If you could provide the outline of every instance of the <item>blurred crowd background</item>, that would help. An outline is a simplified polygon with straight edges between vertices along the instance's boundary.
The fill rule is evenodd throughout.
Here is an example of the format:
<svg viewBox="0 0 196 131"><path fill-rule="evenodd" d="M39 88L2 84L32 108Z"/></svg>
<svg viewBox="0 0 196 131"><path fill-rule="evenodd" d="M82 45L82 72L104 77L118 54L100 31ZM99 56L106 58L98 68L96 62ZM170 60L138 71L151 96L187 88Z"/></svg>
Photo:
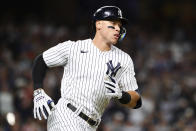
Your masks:
<svg viewBox="0 0 196 131"><path fill-rule="evenodd" d="M49 1L44 0L36 1L8 1L4 4L1 4L0 21L0 131L46 131L46 121L38 121L33 118L33 103L32 99L33 89L32 79L31 75L32 63L36 56L50 47L67 40L72 40L85 39L90 37L90 20L93 13L96 9L104 5L118 5L122 10L124 15L128 18L130 23L127 27L127 35L123 41L116 46L128 53L133 59L137 80L141 93L143 101L143 106L136 110L123 107L114 101L111 102L104 114L100 125L97 131L196 131L196 51L196 0L128 0L113 1L91 0L77 0L67 1L63 0ZM62 75L62 67L50 69L44 82L44 88L49 95L57 102L60 96L60 82Z"/></svg>

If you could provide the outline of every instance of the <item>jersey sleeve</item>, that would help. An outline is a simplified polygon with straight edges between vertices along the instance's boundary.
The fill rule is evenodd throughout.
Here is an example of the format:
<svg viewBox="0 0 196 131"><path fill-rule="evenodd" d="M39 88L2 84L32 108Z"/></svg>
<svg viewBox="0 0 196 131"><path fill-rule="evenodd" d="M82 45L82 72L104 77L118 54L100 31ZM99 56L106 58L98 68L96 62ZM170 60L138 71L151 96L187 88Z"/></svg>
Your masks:
<svg viewBox="0 0 196 131"><path fill-rule="evenodd" d="M71 41L65 41L67 42L59 43L59 44L55 46L50 48L47 50L43 52L43 58L45 62L48 67L64 66L67 64L70 52L70 50L72 43Z"/></svg>
<svg viewBox="0 0 196 131"><path fill-rule="evenodd" d="M120 86L122 86L122 90L127 91L133 90L133 91L137 89L138 89L138 87L137 82L135 77L134 66L132 61L130 57L129 62L125 70L125 71L122 76L120 80Z"/></svg>

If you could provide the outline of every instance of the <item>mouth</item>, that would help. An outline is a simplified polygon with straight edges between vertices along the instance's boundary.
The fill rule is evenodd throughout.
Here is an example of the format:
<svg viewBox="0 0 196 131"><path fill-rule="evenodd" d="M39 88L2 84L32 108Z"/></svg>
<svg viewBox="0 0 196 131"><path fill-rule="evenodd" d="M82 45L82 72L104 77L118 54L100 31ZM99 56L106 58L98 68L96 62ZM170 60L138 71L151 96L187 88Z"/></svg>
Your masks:
<svg viewBox="0 0 196 131"><path fill-rule="evenodd" d="M119 39L119 36L121 35L117 34L114 34L115 39Z"/></svg>

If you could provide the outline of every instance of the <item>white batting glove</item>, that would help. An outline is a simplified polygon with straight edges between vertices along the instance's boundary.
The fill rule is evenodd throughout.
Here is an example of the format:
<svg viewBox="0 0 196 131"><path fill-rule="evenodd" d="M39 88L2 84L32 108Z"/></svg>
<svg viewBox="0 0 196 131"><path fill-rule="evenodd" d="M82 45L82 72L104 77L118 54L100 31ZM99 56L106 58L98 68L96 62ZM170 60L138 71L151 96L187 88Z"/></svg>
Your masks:
<svg viewBox="0 0 196 131"><path fill-rule="evenodd" d="M49 106L50 104L53 109L55 106L55 105L52 99L45 93L43 89L38 89L34 91L34 101L33 99L34 103L34 117L35 119L39 118L37 119L42 120L42 117L41 116L45 117L44 118L44 119L48 119L47 118L51 113L51 111Z"/></svg>
<svg viewBox="0 0 196 131"><path fill-rule="evenodd" d="M104 79L104 84L107 90L106 95L107 96L111 97L112 98L116 98L120 99L122 96L122 91L119 86L115 79L116 78L110 78L112 77L108 76Z"/></svg>

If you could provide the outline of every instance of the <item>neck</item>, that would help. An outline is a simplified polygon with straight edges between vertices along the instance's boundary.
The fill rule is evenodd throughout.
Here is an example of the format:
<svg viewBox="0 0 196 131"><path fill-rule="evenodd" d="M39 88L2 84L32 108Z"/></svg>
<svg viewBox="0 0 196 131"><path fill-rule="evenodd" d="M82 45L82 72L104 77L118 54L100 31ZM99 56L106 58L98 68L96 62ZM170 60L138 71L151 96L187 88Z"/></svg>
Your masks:
<svg viewBox="0 0 196 131"><path fill-rule="evenodd" d="M105 41L101 36L96 34L93 40L93 44L101 51L109 51L111 48L111 44L106 42Z"/></svg>

